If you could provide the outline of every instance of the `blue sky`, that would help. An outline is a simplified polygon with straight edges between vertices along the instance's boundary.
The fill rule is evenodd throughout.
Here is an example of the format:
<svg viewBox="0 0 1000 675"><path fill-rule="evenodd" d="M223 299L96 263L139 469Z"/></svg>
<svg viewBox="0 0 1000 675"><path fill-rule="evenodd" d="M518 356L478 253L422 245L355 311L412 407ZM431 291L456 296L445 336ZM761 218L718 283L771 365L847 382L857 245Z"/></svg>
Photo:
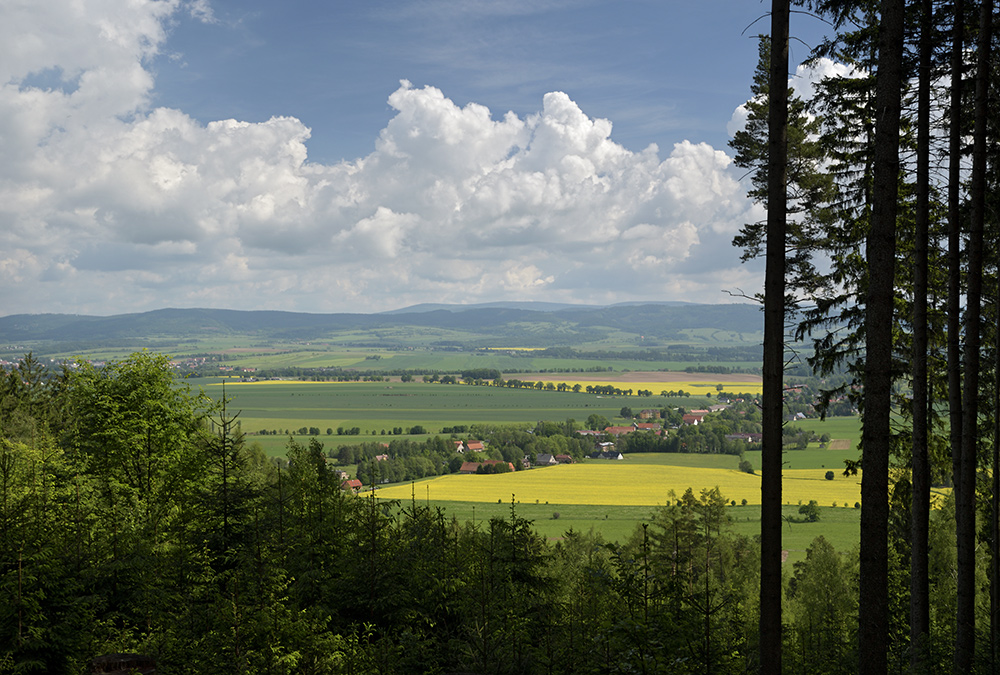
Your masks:
<svg viewBox="0 0 1000 675"><path fill-rule="evenodd" d="M749 0L591 2L582 0L454 0L343 2L232 0L104 0L85 4L56 0L5 8L0 37L0 141L6 160L0 179L0 314L35 312L115 313L169 307L215 307L323 312L388 310L416 303L509 300L599 303L645 300L731 301L725 290L754 292L760 287L760 265L743 265L729 242L742 223L760 217L729 158L726 142L748 92L758 50L753 35L767 30L766 5ZM815 19L794 16L793 33L812 45L825 28ZM801 61L808 48L795 42L792 57Z"/></svg>

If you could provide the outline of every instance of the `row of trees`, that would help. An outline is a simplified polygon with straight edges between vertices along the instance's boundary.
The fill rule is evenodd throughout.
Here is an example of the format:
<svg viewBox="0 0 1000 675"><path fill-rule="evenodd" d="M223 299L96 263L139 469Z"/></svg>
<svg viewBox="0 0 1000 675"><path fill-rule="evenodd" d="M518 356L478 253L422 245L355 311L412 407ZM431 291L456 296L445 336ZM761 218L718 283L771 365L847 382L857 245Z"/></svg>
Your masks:
<svg viewBox="0 0 1000 675"><path fill-rule="evenodd" d="M773 599L780 585L780 421L786 321L796 325L795 339L813 335L815 350L808 363L821 374L843 366L854 376L846 389L863 413L862 512L858 640L861 672L886 673L893 654L905 653L913 672L937 672L941 652L950 651L954 673L998 668L1000 585L999 483L991 486L979 476L986 469L1000 481L997 391L998 221L994 202L997 156L994 27L996 16L993 0L820 0L806 4L831 22L837 32L813 53L849 65L849 72L821 80L809 101L798 100L788 89L789 1L773 1L771 38L762 40L762 65L755 80L747 128L733 139L739 165L753 169L753 196L768 207L767 222L747 226L737 240L749 256L766 255L764 377L764 461L761 610L762 664L769 673L781 670L781 613ZM954 637L949 650L934 629L929 564L930 481L933 474L950 473L955 487L954 535L957 551L953 605ZM890 489L895 482L908 496L904 559L909 560L908 622L902 631L894 624L901 612L890 592L899 560L893 557ZM983 547L990 549L992 611L985 615L976 588Z"/></svg>

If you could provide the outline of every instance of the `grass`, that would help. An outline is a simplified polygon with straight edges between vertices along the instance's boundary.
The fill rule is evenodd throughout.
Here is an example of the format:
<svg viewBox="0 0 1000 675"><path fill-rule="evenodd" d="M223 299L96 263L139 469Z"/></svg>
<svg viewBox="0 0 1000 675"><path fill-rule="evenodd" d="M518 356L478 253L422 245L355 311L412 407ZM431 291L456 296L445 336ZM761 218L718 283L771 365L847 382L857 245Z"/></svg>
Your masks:
<svg viewBox="0 0 1000 675"><path fill-rule="evenodd" d="M605 541L623 543L635 534L641 525L652 520L656 507L637 506L572 504L550 504L519 500L514 505L516 515L531 521L535 530L550 541L558 541L570 530L599 533ZM852 508L821 508L820 521L812 523L801 522L797 504L783 507L784 525L782 529L782 542L784 550L788 551L787 562L791 564L804 559L806 549L816 537L822 535L841 551L849 551L858 545L860 510ZM442 510L447 517L463 522L486 523L492 518L509 518L511 514L510 498L500 502L442 501L430 500L425 496L424 481L407 486L406 498L400 498L400 506L405 508L412 500ZM758 536L760 529L760 507L756 505L728 506L727 514L730 518L730 530L734 533L750 537Z"/></svg>
<svg viewBox="0 0 1000 675"><path fill-rule="evenodd" d="M844 468L844 460L857 460L860 454L858 448L861 432L859 415L849 417L832 417L825 420L813 419L799 420L791 423L797 427L809 429L818 435L829 434L832 440L838 439L847 441L848 448L835 450L827 448L821 448L819 443L810 443L808 447L802 450L786 449L783 454L783 470L825 469L834 471L839 481ZM761 465L761 451L750 451L745 453L746 458L757 470Z"/></svg>

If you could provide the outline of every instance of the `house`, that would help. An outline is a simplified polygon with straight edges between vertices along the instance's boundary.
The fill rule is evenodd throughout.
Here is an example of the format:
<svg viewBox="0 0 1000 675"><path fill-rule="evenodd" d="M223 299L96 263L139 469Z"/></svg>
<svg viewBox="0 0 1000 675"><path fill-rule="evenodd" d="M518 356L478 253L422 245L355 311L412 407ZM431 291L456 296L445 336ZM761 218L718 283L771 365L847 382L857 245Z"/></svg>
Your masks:
<svg viewBox="0 0 1000 675"><path fill-rule="evenodd" d="M460 468L459 473L462 474L475 474L480 472L480 468L484 466L490 466L502 464L506 464L511 472L515 471L513 463L490 459L482 462L464 462Z"/></svg>
<svg viewBox="0 0 1000 675"><path fill-rule="evenodd" d="M373 458L377 461L387 461L388 459L388 455L386 454L379 454L381 455L377 455Z"/></svg>
<svg viewBox="0 0 1000 675"><path fill-rule="evenodd" d="M636 430L641 431L652 431L658 434L662 431L662 425L658 423L638 423L638 422L633 425Z"/></svg>
<svg viewBox="0 0 1000 675"><path fill-rule="evenodd" d="M660 419L660 410L656 409L646 409L641 411L638 416L641 419Z"/></svg>
<svg viewBox="0 0 1000 675"><path fill-rule="evenodd" d="M345 471L337 469L333 472L336 478L340 479L343 482L348 480L349 474Z"/></svg>
<svg viewBox="0 0 1000 675"><path fill-rule="evenodd" d="M511 472L515 471L515 468L512 462L505 462L501 460L486 460L481 463L485 466L504 464L506 464Z"/></svg>
<svg viewBox="0 0 1000 675"><path fill-rule="evenodd" d="M682 424L696 426L700 424L704 416L705 415L698 415L691 413L683 415L682 420Z"/></svg>
<svg viewBox="0 0 1000 675"><path fill-rule="evenodd" d="M342 482L341 487L344 490L349 490L355 493L359 492L363 487L363 485L360 480L356 479L350 479Z"/></svg>
<svg viewBox="0 0 1000 675"><path fill-rule="evenodd" d="M564 464L573 463L573 457L567 454L559 454L554 457L555 461L560 464Z"/></svg>
<svg viewBox="0 0 1000 675"><path fill-rule="evenodd" d="M613 449L605 451L596 451L589 456L592 459L623 460L624 458L622 454L616 450Z"/></svg>
<svg viewBox="0 0 1000 675"><path fill-rule="evenodd" d="M474 452L484 452L484 442L476 440L468 440L465 444L466 450Z"/></svg>
<svg viewBox="0 0 1000 675"><path fill-rule="evenodd" d="M725 439L730 440L742 440L751 443L762 443L762 434L758 433L737 433L735 434L729 434L725 435Z"/></svg>
<svg viewBox="0 0 1000 675"><path fill-rule="evenodd" d="M536 455L535 466L550 466L555 465L558 463L552 454L544 453Z"/></svg>
<svg viewBox="0 0 1000 675"><path fill-rule="evenodd" d="M531 467L531 461L529 457L526 456L521 458L521 461L522 469L530 469Z"/></svg>
<svg viewBox="0 0 1000 675"><path fill-rule="evenodd" d="M635 431L635 426L611 426L604 429L604 433L610 435L617 436L626 434Z"/></svg>
<svg viewBox="0 0 1000 675"><path fill-rule="evenodd" d="M455 448L455 452L462 454L465 452L465 447L463 441L453 441Z"/></svg>

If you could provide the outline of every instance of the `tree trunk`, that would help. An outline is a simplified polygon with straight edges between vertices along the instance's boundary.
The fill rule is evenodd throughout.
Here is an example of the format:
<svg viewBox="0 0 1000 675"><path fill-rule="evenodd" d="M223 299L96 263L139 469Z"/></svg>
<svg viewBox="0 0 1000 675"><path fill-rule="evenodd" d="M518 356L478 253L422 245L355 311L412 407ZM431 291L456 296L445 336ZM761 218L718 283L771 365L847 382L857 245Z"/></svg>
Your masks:
<svg viewBox="0 0 1000 675"><path fill-rule="evenodd" d="M924 661L929 625L928 536L930 503L930 473L928 459L928 342L927 319L929 213L930 107L930 83L932 62L932 0L922 0L920 20L917 131L917 155L913 325L912 386L912 441L911 566L910 573L911 671L920 672Z"/></svg>
<svg viewBox="0 0 1000 675"><path fill-rule="evenodd" d="M949 143L948 226L948 258L947 347L950 442L953 466L953 485L960 475L962 426L961 351L961 166L962 142L961 126L962 110L964 28L964 0L954 0L954 9L951 63L951 89Z"/></svg>
<svg viewBox="0 0 1000 675"><path fill-rule="evenodd" d="M903 0L883 0L879 38L879 52L876 79L876 128L874 148L873 205L866 254L868 285L866 299L865 337L866 349L864 393L860 575L859 673L887 673L888 631L888 463L891 441L892 338L899 160L899 131L905 6Z"/></svg>
<svg viewBox="0 0 1000 675"><path fill-rule="evenodd" d="M786 192L787 165L789 0L772 0L771 50L769 76L768 140L768 188L764 317L762 441L761 524L760 651L761 673L780 673L782 660L781 609L781 536L783 371L784 367L785 251L787 199Z"/></svg>
<svg viewBox="0 0 1000 675"><path fill-rule="evenodd" d="M978 431L979 383L983 270L984 215L986 182L986 126L988 114L988 97L993 5L992 0L983 0L980 11L973 135L973 158L970 188L970 229L967 253L967 283L964 364L965 371L960 472L956 479L957 599L956 635L953 672L965 674L971 671L975 650L975 618L976 470Z"/></svg>
<svg viewBox="0 0 1000 675"><path fill-rule="evenodd" d="M998 275L995 291L994 358L993 438L992 453L992 489L991 560L990 613L990 644L992 672L998 673L998 657L997 650L1000 633L1000 306L1000 275Z"/></svg>

